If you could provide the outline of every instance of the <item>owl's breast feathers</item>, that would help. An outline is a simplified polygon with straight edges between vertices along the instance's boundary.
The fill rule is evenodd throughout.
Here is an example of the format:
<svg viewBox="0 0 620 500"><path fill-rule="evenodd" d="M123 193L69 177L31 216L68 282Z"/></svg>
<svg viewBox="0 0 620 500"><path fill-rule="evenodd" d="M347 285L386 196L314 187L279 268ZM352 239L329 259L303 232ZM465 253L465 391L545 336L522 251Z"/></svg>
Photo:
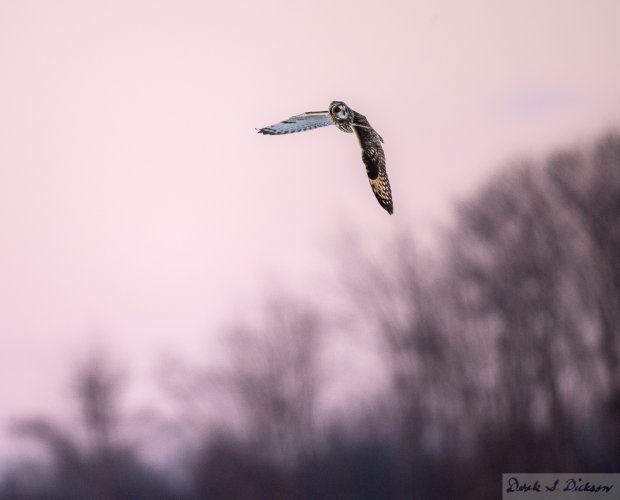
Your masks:
<svg viewBox="0 0 620 500"><path fill-rule="evenodd" d="M348 133L353 133L352 120L334 120L334 123L339 130Z"/></svg>

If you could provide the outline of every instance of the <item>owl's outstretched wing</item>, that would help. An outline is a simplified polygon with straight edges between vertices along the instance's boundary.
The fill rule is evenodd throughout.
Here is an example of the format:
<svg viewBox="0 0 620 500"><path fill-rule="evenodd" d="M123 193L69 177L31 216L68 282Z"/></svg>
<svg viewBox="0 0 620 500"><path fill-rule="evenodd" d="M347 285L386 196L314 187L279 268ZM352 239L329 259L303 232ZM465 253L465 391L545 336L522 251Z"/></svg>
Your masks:
<svg viewBox="0 0 620 500"><path fill-rule="evenodd" d="M383 141L379 134L371 127L366 118L358 113L355 113L353 127L362 149L362 158L365 165L370 184L374 194L379 203L389 214L393 214L393 204L391 190L386 168L385 155L381 144Z"/></svg>
<svg viewBox="0 0 620 500"><path fill-rule="evenodd" d="M276 135L300 132L322 127L334 124L333 123L328 111L322 111L320 112L309 112L287 118L288 119L272 125L258 129L258 133L269 135Z"/></svg>

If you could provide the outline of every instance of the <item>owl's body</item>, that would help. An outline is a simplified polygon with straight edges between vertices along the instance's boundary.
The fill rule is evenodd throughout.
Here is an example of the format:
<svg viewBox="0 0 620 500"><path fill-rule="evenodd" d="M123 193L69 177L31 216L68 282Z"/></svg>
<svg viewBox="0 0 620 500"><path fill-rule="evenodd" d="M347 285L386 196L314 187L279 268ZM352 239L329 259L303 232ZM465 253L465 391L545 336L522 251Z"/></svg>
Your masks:
<svg viewBox="0 0 620 500"><path fill-rule="evenodd" d="M355 133L362 149L362 159L366 167L366 171L373 191L380 205L389 213L393 214L393 205L391 191L386 169L385 155L381 144L383 140L379 134L371 127L366 117L349 108L344 102L335 101L330 104L328 111L310 112L294 116L288 119L270 126L259 129L259 133L270 135L279 135L304 131L334 124L339 130L349 133Z"/></svg>

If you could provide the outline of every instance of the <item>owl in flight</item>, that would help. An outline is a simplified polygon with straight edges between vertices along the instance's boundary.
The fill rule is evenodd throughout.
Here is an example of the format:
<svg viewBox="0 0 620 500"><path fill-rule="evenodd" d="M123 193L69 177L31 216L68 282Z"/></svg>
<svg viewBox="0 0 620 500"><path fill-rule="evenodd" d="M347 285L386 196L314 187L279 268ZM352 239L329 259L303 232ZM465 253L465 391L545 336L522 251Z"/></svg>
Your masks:
<svg viewBox="0 0 620 500"><path fill-rule="evenodd" d="M379 203L389 214L393 214L393 205L391 191L386 169L385 155L381 144L383 140L379 134L371 127L366 117L349 108L344 102L335 101L330 104L328 111L308 112L294 116L275 124L259 129L257 132L268 135L279 135L305 131L334 124L342 131L349 133L355 132L362 149L362 157L370 183L372 189Z"/></svg>

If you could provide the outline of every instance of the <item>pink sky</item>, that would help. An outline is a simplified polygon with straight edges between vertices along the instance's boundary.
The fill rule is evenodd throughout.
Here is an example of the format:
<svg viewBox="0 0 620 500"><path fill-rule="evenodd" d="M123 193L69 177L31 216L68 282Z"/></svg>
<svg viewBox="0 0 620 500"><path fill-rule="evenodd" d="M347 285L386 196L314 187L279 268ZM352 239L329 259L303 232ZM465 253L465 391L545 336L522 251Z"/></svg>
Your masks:
<svg viewBox="0 0 620 500"><path fill-rule="evenodd" d="M558 145L584 143L609 126L620 127L620 0L438 1L231 1L0 1L0 424L12 416L56 407L76 357L97 338L118 353L134 374L146 377L162 352L207 353L214 328L252 304L272 278L308 295L318 286L328 255L325 243L350 226L368 240L384 238L397 228L407 228L424 239L447 220L455 200L468 194L494 169L517 156L540 157ZM366 116L384 139L396 215L389 217L372 197L355 139L332 127L286 137L263 137L254 130L297 113L326 108L331 100L342 100Z"/></svg>

